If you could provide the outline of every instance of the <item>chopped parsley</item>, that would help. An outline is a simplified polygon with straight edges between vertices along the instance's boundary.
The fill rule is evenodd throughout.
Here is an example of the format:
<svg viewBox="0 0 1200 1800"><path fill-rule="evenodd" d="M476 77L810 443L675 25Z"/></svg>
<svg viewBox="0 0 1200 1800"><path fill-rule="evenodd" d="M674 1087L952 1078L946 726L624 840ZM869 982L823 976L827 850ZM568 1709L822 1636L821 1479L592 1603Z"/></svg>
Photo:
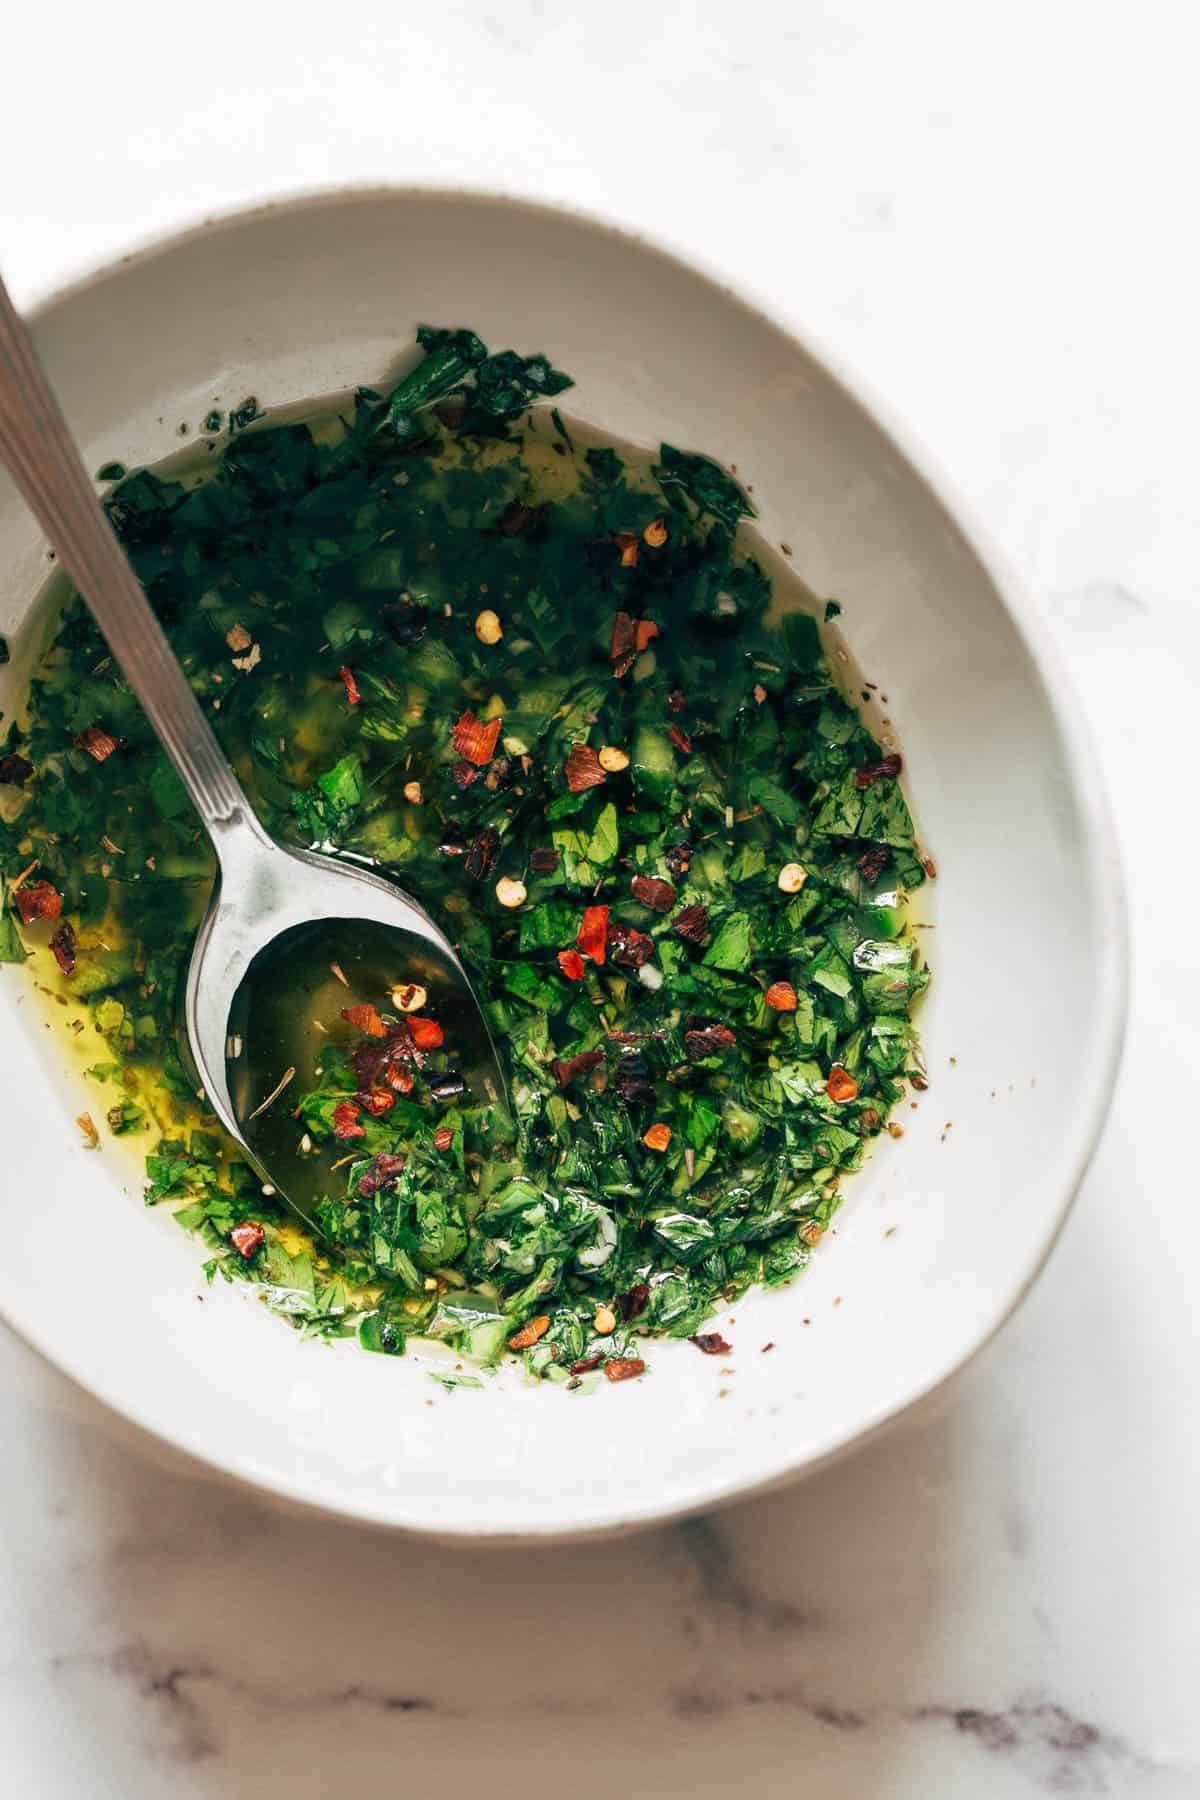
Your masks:
<svg viewBox="0 0 1200 1800"><path fill-rule="evenodd" d="M54 643L34 676L0 819L0 958L50 975L52 951L98 1079L123 1088L102 1110L112 1135L149 1138L147 1203L168 1205L209 1247L208 1276L252 1283L273 1308L316 1336L356 1332L368 1351L400 1356L417 1336L481 1364L517 1353L531 1373L582 1388L641 1375L646 1336L686 1337L708 1355L732 1349L703 1323L751 1284L783 1284L802 1269L838 1207L843 1183L921 1068L911 1010L928 979L906 906L925 876L894 753L884 754L836 687L815 621L801 611L769 626L772 585L738 532L754 510L734 478L710 459L663 444L656 459L619 451L540 403L571 386L542 354L490 353L472 331L420 328L421 359L388 396L359 388L341 419L271 425L252 398L230 412L228 440L195 479L123 472L105 505L180 659L267 827L282 840L370 859L398 875L454 940L485 1004L507 1072L514 1114L504 1122L465 1087L442 1027L383 993L346 995L307 1090L289 1093L296 1129L327 1172L320 1243L309 1242L200 1107L175 1043L176 995L214 863L185 795L82 603L69 597Z"/></svg>

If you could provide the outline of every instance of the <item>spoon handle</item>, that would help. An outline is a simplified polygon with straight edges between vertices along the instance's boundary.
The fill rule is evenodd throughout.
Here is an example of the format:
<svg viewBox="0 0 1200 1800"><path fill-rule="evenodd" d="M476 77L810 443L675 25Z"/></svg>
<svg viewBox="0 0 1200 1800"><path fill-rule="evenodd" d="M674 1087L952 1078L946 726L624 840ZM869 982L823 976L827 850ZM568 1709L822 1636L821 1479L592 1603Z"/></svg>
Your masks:
<svg viewBox="0 0 1200 1800"><path fill-rule="evenodd" d="M0 278L0 456L93 615L214 841L237 820L253 826L254 813L208 722L109 523L40 364L30 336Z"/></svg>

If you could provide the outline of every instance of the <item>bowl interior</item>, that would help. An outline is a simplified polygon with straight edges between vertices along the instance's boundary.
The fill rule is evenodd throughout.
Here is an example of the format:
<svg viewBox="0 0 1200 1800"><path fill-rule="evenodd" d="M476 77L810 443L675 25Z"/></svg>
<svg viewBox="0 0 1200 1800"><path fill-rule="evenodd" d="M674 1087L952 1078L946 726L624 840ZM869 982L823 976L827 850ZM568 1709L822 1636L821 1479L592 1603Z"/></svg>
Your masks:
<svg viewBox="0 0 1200 1800"><path fill-rule="evenodd" d="M1058 693L971 544L893 442L823 366L767 319L687 266L594 222L492 198L376 191L284 206L212 225L119 265L42 309L35 334L89 463L154 461L179 448L178 428L254 394L266 408L386 378L421 320L475 326L490 343L544 350L577 378L570 409L625 439L695 446L739 467L769 542L785 545L810 588L844 602L843 636L857 668L886 694L923 837L940 868L926 949L936 975L921 1016L931 1087L851 1184L835 1232L793 1288L744 1298L724 1325L736 1348L724 1366L683 1344L656 1345L649 1379L582 1399L507 1374L482 1393L436 1388L422 1348L399 1362L302 1342L240 1291L204 1286L198 1249L167 1219L142 1208L134 1164L83 1150L72 1120L84 1102L19 974L0 976L0 1105L9 1171L0 1308L23 1334L120 1412L189 1452L289 1497L416 1529L495 1536L615 1528L706 1503L812 1465L929 1390L986 1338L1023 1292L1055 1234L1097 1129L1115 1058L1122 996L1120 899L1099 798ZM28 610L47 567L33 527L10 486L0 478L0 626L14 646L0 705L21 685L40 634Z"/></svg>

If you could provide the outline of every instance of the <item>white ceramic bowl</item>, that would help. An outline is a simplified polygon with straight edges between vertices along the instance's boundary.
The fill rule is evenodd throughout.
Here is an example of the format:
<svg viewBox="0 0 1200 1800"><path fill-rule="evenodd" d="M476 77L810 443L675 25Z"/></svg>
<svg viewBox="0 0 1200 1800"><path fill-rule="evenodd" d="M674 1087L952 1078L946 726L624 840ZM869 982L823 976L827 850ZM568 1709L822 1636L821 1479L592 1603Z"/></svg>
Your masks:
<svg viewBox="0 0 1200 1800"><path fill-rule="evenodd" d="M389 1526L490 1540L618 1530L722 1501L809 1470L931 1393L987 1340L1026 1292L1059 1229L1093 1147L1113 1080L1123 1014L1125 965L1120 880L1093 761L1045 640L893 438L796 338L696 269L600 223L491 196L386 190L329 195L217 221L126 259L52 299L36 313L36 338L90 464L153 462L179 447L178 426L254 394L268 407L384 379L421 320L475 326L492 344L544 350L578 378L570 408L624 438L697 447L736 465L752 487L766 538L787 544L812 589L844 600L844 638L859 667L887 692L922 830L940 870L927 945L936 976L921 1016L931 1088L849 1186L837 1227L797 1285L738 1304L730 1373L686 1344L655 1344L648 1379L583 1398L506 1373L483 1393L436 1388L421 1348L401 1362L305 1343L240 1291L203 1287L198 1248L164 1216L144 1209L129 1164L82 1149L73 1120L83 1104L15 970L0 983L0 1128L5 1160L0 1310L21 1334L119 1414L192 1457L285 1498ZM7 694L22 683L38 628L27 617L45 555L14 492L0 479L0 628L14 640Z"/></svg>

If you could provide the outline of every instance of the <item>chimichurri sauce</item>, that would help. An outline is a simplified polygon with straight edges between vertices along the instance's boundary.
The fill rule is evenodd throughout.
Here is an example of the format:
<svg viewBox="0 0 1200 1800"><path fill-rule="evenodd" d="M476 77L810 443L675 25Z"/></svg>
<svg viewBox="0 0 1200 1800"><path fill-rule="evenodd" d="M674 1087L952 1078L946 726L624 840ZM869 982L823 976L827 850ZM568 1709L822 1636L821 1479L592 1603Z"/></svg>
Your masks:
<svg viewBox="0 0 1200 1800"><path fill-rule="evenodd" d="M464 1078L453 1022L393 971L358 961L307 966L303 942L279 976L278 1005L237 1028L270 1043L282 1086L264 1096L262 1140L312 1164L322 1237L307 1241L204 1111L177 1045L176 992L213 874L213 857L185 795L82 603L69 602L0 762L5 899L0 955L56 980L91 1060L105 1132L145 1138L149 1202L169 1205L211 1248L210 1272L258 1285L266 1301L311 1333L357 1333L367 1349L396 1355L419 1334L486 1362L519 1353L531 1373L570 1384L640 1375L648 1335L685 1336L711 1355L731 1348L704 1321L752 1283L781 1284L802 1269L838 1206L841 1185L921 1067L910 1009L928 979L907 917L907 896L926 876L893 754L884 754L835 685L814 618L780 608L742 526L753 508L733 478L710 460L663 445L657 457L613 447L543 404L570 384L543 357L490 356L471 332L421 332L422 360L387 400L362 389L336 414L236 433L181 478L142 470L119 481L108 510L196 692L267 827L283 840L369 859L395 874L449 932L481 995L507 1072L513 1114L498 1112Z"/></svg>

